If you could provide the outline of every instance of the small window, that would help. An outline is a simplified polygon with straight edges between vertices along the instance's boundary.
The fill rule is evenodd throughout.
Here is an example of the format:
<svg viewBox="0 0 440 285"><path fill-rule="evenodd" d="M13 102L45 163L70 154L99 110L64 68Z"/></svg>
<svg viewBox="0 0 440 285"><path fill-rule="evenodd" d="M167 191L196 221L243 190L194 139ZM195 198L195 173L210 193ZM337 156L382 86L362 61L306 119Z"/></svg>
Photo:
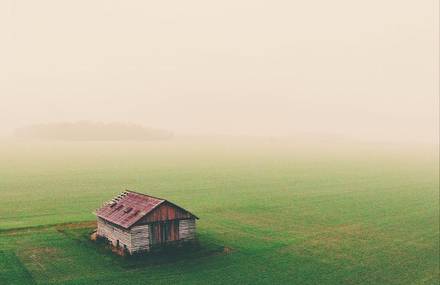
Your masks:
<svg viewBox="0 0 440 285"><path fill-rule="evenodd" d="M129 207L124 210L125 213L129 213L133 208L131 207Z"/></svg>

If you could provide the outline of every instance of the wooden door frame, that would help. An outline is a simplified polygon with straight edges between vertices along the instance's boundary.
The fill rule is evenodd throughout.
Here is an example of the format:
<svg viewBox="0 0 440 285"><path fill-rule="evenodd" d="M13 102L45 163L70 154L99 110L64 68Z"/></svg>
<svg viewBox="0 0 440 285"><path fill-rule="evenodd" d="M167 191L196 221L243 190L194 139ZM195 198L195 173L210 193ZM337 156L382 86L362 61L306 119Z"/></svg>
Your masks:
<svg viewBox="0 0 440 285"><path fill-rule="evenodd" d="M178 241L180 237L179 232L179 220L175 219L177 220L172 220L160 221L149 224L150 236L150 244L155 245L164 245L170 242ZM170 239L170 231L173 226L174 228L174 235L175 239ZM158 227L160 232L159 236L159 240L155 239L157 234L156 231Z"/></svg>

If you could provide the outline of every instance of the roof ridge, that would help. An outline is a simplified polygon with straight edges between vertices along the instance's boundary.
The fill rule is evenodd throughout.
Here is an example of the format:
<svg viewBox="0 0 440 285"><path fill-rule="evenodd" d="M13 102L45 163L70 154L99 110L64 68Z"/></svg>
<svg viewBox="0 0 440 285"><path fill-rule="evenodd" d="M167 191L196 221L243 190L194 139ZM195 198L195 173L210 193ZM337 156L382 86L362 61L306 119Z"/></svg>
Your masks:
<svg viewBox="0 0 440 285"><path fill-rule="evenodd" d="M163 198L157 197L142 193L134 191L127 189L123 192L129 192L142 195L145 196L156 199L161 200L162 202L158 204L151 209L152 210L164 202L167 202L189 213L198 219L200 219L197 216L185 209L172 202L169 200Z"/></svg>
<svg viewBox="0 0 440 285"><path fill-rule="evenodd" d="M128 192L141 195L155 199L160 200L167 201L166 199L162 198L149 195L144 193L139 193L141 192L134 191L127 189L122 193L128 193Z"/></svg>

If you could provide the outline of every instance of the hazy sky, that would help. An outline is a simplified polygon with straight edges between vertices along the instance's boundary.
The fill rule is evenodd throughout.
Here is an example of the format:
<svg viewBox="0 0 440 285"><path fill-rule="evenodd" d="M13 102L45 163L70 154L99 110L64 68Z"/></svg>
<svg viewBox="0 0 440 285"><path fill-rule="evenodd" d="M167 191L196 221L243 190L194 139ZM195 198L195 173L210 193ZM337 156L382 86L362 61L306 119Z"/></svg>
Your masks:
<svg viewBox="0 0 440 285"><path fill-rule="evenodd" d="M0 131L4 133L16 127L32 123L85 120L133 122L183 133L208 133L286 136L298 133L335 134L362 139L417 141L431 141L438 138L439 94L439 13L438 0L378 0L264 1L248 0L199 1L59 0L1 0L0 8Z"/></svg>

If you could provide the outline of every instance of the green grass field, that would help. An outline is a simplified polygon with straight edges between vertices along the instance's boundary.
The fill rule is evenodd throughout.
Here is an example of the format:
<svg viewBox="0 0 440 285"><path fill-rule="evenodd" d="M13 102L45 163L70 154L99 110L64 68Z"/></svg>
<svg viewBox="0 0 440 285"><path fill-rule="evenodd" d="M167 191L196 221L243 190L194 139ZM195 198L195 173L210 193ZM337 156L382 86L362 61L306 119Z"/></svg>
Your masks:
<svg viewBox="0 0 440 285"><path fill-rule="evenodd" d="M306 284L439 284L439 196L438 159L435 153L365 147L337 150L321 146L318 151L312 147L304 148L270 142L251 147L244 143L236 145L221 143L208 146L188 143L160 142L154 143L34 143L3 143L0 147L0 284ZM103 247L88 240L88 234L93 228L93 211L103 202L126 188L166 198L188 209L200 217L197 226L199 245L139 258L116 257Z"/></svg>

